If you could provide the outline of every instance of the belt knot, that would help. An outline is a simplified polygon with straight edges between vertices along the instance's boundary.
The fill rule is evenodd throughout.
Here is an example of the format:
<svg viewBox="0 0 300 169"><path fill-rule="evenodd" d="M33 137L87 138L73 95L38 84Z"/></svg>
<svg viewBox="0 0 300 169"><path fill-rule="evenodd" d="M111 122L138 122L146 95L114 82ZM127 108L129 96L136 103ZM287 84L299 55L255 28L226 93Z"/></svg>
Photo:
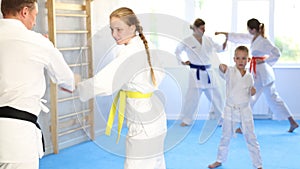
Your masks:
<svg viewBox="0 0 300 169"><path fill-rule="evenodd" d="M116 95L112 104L111 107L107 123L105 134L109 136L111 133L111 131L114 120L116 113L117 107L118 105L118 131L117 144L119 141L121 132L124 120L124 116L126 104L126 98L149 98L151 97L153 93L146 93L146 94L136 91L128 91L120 90L117 95Z"/></svg>
<svg viewBox="0 0 300 169"><path fill-rule="evenodd" d="M206 71L208 76L208 83L212 82L210 80L210 79L209 75L207 71L207 69L208 69L212 66L210 65L198 65L190 63L190 68L197 69L196 76L197 76L197 80L200 80L200 69L202 71Z"/></svg>
<svg viewBox="0 0 300 169"><path fill-rule="evenodd" d="M250 63L250 72L252 72L253 71L255 75L256 73L256 66L257 62L256 64L257 59L264 60L267 58L264 56L261 57L253 56Z"/></svg>

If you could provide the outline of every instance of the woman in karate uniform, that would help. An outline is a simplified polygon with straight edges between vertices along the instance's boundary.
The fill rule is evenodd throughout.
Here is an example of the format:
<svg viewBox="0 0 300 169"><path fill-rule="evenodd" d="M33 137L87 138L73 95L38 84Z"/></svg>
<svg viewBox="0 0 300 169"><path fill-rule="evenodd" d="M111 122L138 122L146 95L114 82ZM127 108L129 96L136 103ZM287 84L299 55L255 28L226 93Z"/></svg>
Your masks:
<svg viewBox="0 0 300 169"><path fill-rule="evenodd" d="M155 94L157 87L162 80L164 76L163 70L159 68L153 51L150 50L137 17L131 9L123 7L112 12L110 16L110 26L112 35L118 45L124 45L114 60L101 70L92 78L86 80L78 84L78 89L81 101L85 101L97 95L105 96L106 95L111 95L118 91L109 116L106 130L106 134L110 136L115 111L119 99L118 130L118 140L119 140L124 116L126 117L128 130L126 138L126 158L124 166L125 169L165 169L165 163L163 151L164 147L164 141L167 128L166 125L166 116L164 111L164 107L160 100ZM125 109L125 115L122 109Z"/></svg>
<svg viewBox="0 0 300 169"><path fill-rule="evenodd" d="M248 30L250 34L237 33L217 32L214 34L223 34L227 37L228 41L236 43L247 44L251 44L250 51L251 49L252 59L250 65L250 70L253 74L254 78L254 85L257 91L256 95L252 97L251 105L253 106L256 102L263 92L271 111L279 117L283 119L288 119L290 123L290 127L289 132L293 132L298 126L297 122L294 119L291 112L286 104L279 95L276 90L275 83L275 75L272 67L277 61L281 55L279 49L276 47L265 37L264 32L265 31L264 24L260 22L256 19L253 18L247 21Z"/></svg>
<svg viewBox="0 0 300 169"><path fill-rule="evenodd" d="M226 46L217 44L209 37L204 35L205 31L205 23L201 18L197 18L191 27L193 31L192 35L184 39L177 47L175 53L178 59L182 64L190 66L190 71L189 86L187 92L185 96L185 102L182 111L182 121L181 126L191 125L193 118L197 108L200 97L204 93L208 99L212 104L210 112L210 119L220 119L225 102L225 87L223 88L225 85L218 72L218 66L220 63L217 52L222 52ZM187 58L183 57L187 55Z"/></svg>

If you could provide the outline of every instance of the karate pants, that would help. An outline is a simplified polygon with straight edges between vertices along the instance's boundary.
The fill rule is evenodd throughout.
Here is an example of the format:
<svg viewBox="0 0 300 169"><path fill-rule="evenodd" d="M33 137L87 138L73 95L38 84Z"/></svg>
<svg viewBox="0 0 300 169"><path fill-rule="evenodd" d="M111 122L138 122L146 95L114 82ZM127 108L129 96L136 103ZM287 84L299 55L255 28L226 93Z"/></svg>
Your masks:
<svg viewBox="0 0 300 169"><path fill-rule="evenodd" d="M241 128L243 132L243 135L246 141L248 149L249 150L253 165L256 169L262 167L262 162L260 154L260 149L256 136L254 132L254 125L253 118L247 119L245 119L241 118ZM222 135L218 150L217 161L221 163L226 161L228 154L230 141L235 131L234 124L235 123L225 117L223 120L222 131ZM241 111L241 117L243 113L251 113L251 110L246 108L245 110L246 112ZM231 112L226 112L226 107L224 113L229 113Z"/></svg>
<svg viewBox="0 0 300 169"><path fill-rule="evenodd" d="M124 166L124 169L166 169L165 161L164 156L164 142L166 133L163 133L159 135L152 137L148 137L146 134L142 133L132 137L127 136L126 141L126 158Z"/></svg>
<svg viewBox="0 0 300 169"><path fill-rule="evenodd" d="M159 156L151 158L143 159L128 159L128 157L125 161L125 164L124 169L166 169L165 161L164 156L165 155L159 155Z"/></svg>
<svg viewBox="0 0 300 169"><path fill-rule="evenodd" d="M276 90L275 84L276 83L272 82L271 83L265 86L261 86L263 85L259 83L255 83L254 85L256 89L256 93L252 98L251 103L251 107L253 107L258 99L261 95L263 93L270 109L274 113L278 120L279 119L289 119L287 118L292 116L292 115L287 105L286 104L279 95L277 91Z"/></svg>
<svg viewBox="0 0 300 169"><path fill-rule="evenodd" d="M181 118L184 123L189 125L192 124L194 117L198 112L199 108L201 109L201 105L198 106L200 99L201 96L203 92L206 96L211 104L209 112L209 118L212 119L220 119L223 110L224 104L224 99L220 89L218 88L210 88L204 89L200 88L190 87L187 91L184 102L183 108L181 114Z"/></svg>
<svg viewBox="0 0 300 169"><path fill-rule="evenodd" d="M143 118L142 115L146 115L144 117L147 117L147 113L132 113L136 116L139 115L139 118L134 118L132 115L127 122L128 128L128 132L126 138L126 157L124 167L124 169L166 169L165 161L164 156L164 144L167 131L166 117L165 112L160 109L154 109L161 106L157 106L153 106L153 111L150 111L150 115L162 111L162 113L160 113L154 117L149 119L153 119L149 121L141 119L146 119L148 118ZM137 120L132 119L140 119L141 121ZM157 103L156 101L152 103ZM127 107L130 108L130 106Z"/></svg>

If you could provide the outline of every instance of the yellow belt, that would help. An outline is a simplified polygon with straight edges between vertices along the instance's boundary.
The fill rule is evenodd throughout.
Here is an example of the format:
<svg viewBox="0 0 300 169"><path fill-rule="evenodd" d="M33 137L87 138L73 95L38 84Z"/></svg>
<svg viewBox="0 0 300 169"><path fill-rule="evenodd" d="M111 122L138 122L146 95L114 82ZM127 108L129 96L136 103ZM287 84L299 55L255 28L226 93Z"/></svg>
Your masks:
<svg viewBox="0 0 300 169"><path fill-rule="evenodd" d="M152 95L152 93L148 93L144 94L140 92L130 91L125 91L121 90L116 96L111 107L107 123L105 134L109 136L111 133L111 131L114 120L116 113L117 105L119 101L118 121L118 134L117 143L119 142L121 131L123 125L125 108L126 104L126 97L131 98L150 98Z"/></svg>

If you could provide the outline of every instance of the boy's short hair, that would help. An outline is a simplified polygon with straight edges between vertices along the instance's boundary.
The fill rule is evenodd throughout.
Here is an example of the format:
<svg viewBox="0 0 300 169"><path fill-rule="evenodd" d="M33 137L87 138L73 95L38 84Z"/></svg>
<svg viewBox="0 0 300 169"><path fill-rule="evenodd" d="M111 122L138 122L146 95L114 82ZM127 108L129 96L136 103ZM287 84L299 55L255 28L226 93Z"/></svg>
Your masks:
<svg viewBox="0 0 300 169"><path fill-rule="evenodd" d="M238 46L235 50L235 55L237 51L245 51L247 54L248 56L249 52L249 51L247 47L245 46Z"/></svg>

